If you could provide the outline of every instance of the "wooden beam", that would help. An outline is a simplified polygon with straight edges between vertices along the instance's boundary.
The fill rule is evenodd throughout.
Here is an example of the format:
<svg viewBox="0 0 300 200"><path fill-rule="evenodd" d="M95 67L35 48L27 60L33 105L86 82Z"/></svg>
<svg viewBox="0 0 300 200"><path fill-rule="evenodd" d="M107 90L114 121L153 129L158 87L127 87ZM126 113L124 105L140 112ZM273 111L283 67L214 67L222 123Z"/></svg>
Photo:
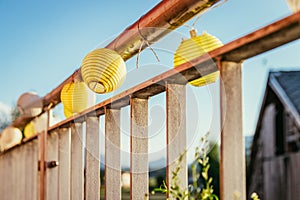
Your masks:
<svg viewBox="0 0 300 200"><path fill-rule="evenodd" d="M149 189L148 158L148 99L131 98L130 105L130 119L131 129L130 140L130 177L131 175L130 184L130 199L148 199L149 193Z"/></svg>
<svg viewBox="0 0 300 200"><path fill-rule="evenodd" d="M88 116L86 120L86 172L85 176L86 180L85 185L85 199L100 199L100 164L99 135L99 118L94 116Z"/></svg>
<svg viewBox="0 0 300 200"><path fill-rule="evenodd" d="M246 200L246 187L245 164L245 156L244 139L242 127L242 109L243 111L242 102L242 63L228 62L221 62L221 68L220 73L221 77L220 84L221 89L220 93L221 97L221 147L220 155L221 153L220 172L220 194L222 200L230 200L235 199Z"/></svg>
<svg viewBox="0 0 300 200"><path fill-rule="evenodd" d="M171 179L172 181L173 174L176 170L179 165L181 169L176 177L180 180L179 186L183 189L188 188L188 176L186 155L182 155L186 151L186 85L182 85L171 83L167 83L166 90L166 102L167 122L166 126L167 132L167 157L166 180L168 188L171 188L172 184ZM179 157L183 156L182 160L179 164Z"/></svg>
<svg viewBox="0 0 300 200"><path fill-rule="evenodd" d="M106 109L105 112L105 198L108 199L121 200L121 145L120 116L120 109Z"/></svg>

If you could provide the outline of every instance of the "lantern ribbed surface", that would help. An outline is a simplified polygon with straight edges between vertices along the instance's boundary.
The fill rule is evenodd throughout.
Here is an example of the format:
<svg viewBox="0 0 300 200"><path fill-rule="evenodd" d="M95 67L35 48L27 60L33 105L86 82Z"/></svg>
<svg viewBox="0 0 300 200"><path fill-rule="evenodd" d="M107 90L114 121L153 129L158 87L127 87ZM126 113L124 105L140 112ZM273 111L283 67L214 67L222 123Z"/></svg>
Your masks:
<svg viewBox="0 0 300 200"><path fill-rule="evenodd" d="M94 93L87 87L85 83L81 81L82 82L75 82L67 83L63 88L61 92L61 101L64 107L64 110L68 110L64 112L66 117L69 117L86 109L94 105L95 103L96 98Z"/></svg>
<svg viewBox="0 0 300 200"><path fill-rule="evenodd" d="M42 112L43 106L42 98L39 97L36 93L32 92L26 92L20 96L17 102L17 105L18 109L23 116L34 117L38 115Z"/></svg>
<svg viewBox="0 0 300 200"><path fill-rule="evenodd" d="M5 128L2 133L1 135L0 142L0 146L1 150L4 150L9 148L15 145L20 143L22 139L22 132L17 128L10 126L6 128Z"/></svg>
<svg viewBox="0 0 300 200"><path fill-rule="evenodd" d="M223 45L221 41L217 38L205 32L197 37L195 30L191 30L191 38L186 40L183 40L180 45L177 49L174 56L174 67L176 67L182 64L190 61L202 55ZM219 71L217 71L212 73L195 80L189 82L191 85L196 86L200 86L207 85L207 84L215 82L219 77Z"/></svg>
<svg viewBox="0 0 300 200"><path fill-rule="evenodd" d="M66 118L68 118L74 115L74 114L78 114L77 113L73 113L66 108L64 108L64 114Z"/></svg>
<svg viewBox="0 0 300 200"><path fill-rule="evenodd" d="M34 126L35 125L31 122L30 122L25 126L24 130L24 134L25 138L28 138L32 136L36 133Z"/></svg>
<svg viewBox="0 0 300 200"><path fill-rule="evenodd" d="M84 81L88 86L91 90L97 93L106 93L111 92L119 88L123 83L125 79L126 75L126 68L125 63L121 56L116 52L110 49L102 48L95 50L91 52L83 59L81 67L81 74Z"/></svg>

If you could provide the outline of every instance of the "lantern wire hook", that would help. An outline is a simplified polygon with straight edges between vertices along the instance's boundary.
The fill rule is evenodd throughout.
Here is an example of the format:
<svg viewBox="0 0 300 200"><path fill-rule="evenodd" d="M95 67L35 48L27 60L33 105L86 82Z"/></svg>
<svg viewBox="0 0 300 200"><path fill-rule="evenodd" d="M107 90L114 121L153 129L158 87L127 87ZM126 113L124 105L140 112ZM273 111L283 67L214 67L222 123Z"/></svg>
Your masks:
<svg viewBox="0 0 300 200"><path fill-rule="evenodd" d="M156 58L159 63L160 61L160 60L154 49L152 48L149 42L142 34L140 28L140 21L142 17L140 19L139 17L138 24L138 30L140 37L141 35L142 40L141 44L139 48L139 50L137 56L136 63L136 67L138 70L138 66L140 54L142 50L144 43L146 43L147 47L149 47L152 52Z"/></svg>

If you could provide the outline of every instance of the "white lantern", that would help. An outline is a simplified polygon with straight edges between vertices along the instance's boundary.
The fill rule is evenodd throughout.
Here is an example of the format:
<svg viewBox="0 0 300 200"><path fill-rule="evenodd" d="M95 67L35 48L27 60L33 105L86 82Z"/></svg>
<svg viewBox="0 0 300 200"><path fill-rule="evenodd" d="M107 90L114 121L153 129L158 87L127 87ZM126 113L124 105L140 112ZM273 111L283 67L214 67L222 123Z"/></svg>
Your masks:
<svg viewBox="0 0 300 200"><path fill-rule="evenodd" d="M300 0L287 0L287 3L289 7L294 13L300 10Z"/></svg>
<svg viewBox="0 0 300 200"><path fill-rule="evenodd" d="M6 128L5 128L2 133L1 135L0 142L0 148L1 150L5 150L10 148L20 143L22 139L22 132L17 128L10 126Z"/></svg>
<svg viewBox="0 0 300 200"><path fill-rule="evenodd" d="M36 93L32 92L29 92L22 94L19 98L17 102L17 106L21 114L21 115L29 117L34 117L38 115L42 112L43 106L42 98L39 97Z"/></svg>

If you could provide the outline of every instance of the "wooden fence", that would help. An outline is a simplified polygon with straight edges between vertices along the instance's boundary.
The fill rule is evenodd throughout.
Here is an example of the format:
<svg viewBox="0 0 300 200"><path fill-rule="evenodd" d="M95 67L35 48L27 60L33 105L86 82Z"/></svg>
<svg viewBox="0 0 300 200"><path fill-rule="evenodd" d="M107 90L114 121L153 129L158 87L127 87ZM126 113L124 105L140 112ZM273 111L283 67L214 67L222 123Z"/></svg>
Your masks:
<svg viewBox="0 0 300 200"><path fill-rule="evenodd" d="M300 11L238 39L192 61L181 65L157 76L96 105L73 117L64 120L50 127L48 125L49 120L41 121L45 127L42 132L7 151L0 154L0 179L2 183L0 189L1 199L5 200L18 199L39 200L100 199L100 193L99 117L104 114L105 126L105 199L112 200L121 199L120 129L118 125L123 107L130 106L131 137L130 144L130 162L131 180L130 191L131 199L144 199L148 189L148 116L148 102L151 97L163 92L166 92L166 109L167 167L166 174L168 186L175 165L173 161L184 151L186 138L186 112L185 108L186 84L187 80L193 80L216 70L216 62L220 72L222 81L221 100L220 104L222 125L221 142L221 156L220 173L221 199L228 200L234 199L234 195L240 196L240 199L246 199L245 182L245 165L244 144L242 130L242 83L241 76L243 60L254 56L300 38ZM179 176L182 186L187 187L187 163L184 158ZM83 137L87 138L85 146L82 142ZM215 62L211 62L212 58Z"/></svg>

